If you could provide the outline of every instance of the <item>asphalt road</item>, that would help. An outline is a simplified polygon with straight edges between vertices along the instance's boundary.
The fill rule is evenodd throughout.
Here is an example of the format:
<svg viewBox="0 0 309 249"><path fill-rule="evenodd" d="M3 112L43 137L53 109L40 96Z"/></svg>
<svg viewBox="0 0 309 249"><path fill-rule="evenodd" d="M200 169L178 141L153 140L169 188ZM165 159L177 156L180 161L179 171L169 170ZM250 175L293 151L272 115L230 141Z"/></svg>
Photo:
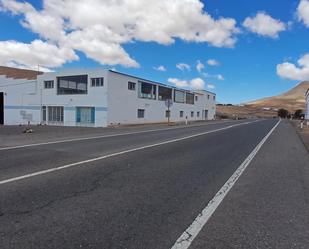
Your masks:
<svg viewBox="0 0 309 249"><path fill-rule="evenodd" d="M278 120L250 120L208 124L175 129L141 132L136 131L132 134L96 138L74 141L0 150L0 248L28 249L37 248L73 249L80 248L132 248L137 249L170 248L233 173L275 124ZM207 223L192 246L196 248L228 248L212 239L211 244L204 243L212 238L205 238ZM270 158L272 152L267 149L268 157L259 157L258 162L265 167L273 165L265 159ZM296 150L304 149L296 134L292 134ZM280 140L280 134L270 136L269 141L279 140L278 144L284 144L285 140ZM308 159L300 157L307 154L297 154L300 163ZM305 186L299 195L309 195ZM303 202L302 208L309 207L307 202ZM278 132L285 123L281 123L276 131ZM297 177L296 182L306 180ZM226 205L227 198L220 207Z"/></svg>

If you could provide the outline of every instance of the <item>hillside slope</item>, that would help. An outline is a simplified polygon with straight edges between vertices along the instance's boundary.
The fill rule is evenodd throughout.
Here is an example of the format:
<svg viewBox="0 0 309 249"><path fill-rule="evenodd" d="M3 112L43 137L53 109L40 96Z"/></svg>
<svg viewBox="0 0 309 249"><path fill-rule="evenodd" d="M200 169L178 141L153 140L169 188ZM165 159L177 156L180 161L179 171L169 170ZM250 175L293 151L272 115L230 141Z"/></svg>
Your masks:
<svg viewBox="0 0 309 249"><path fill-rule="evenodd" d="M250 106L256 108L283 108L288 110L291 112L293 112L298 109L304 109L305 107L305 94L306 92L309 88L309 83L307 80L306 82L302 82L287 92L277 96L271 97L266 98L246 103L247 106Z"/></svg>
<svg viewBox="0 0 309 249"><path fill-rule="evenodd" d="M305 110L305 94L309 87L309 81L305 81L307 82L302 82L290 90L280 95L272 97L265 98L258 100L252 101L247 103L242 106L225 106L217 105L217 115L225 115L231 117L236 117L234 116L243 117L255 116L264 117L277 116L277 109L283 108L289 110L292 114L298 109Z"/></svg>

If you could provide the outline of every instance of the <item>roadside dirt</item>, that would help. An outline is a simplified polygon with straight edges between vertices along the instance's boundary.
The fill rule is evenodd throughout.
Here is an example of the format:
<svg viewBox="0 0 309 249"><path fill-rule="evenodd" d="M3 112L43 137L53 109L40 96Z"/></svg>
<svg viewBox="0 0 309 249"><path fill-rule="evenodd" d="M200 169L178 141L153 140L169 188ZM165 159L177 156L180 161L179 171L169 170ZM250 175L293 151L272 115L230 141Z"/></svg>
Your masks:
<svg viewBox="0 0 309 249"><path fill-rule="evenodd" d="M307 123L304 121L303 129L301 129L301 121L297 120L293 121L291 121L294 127L301 138L307 149L309 154L309 126L305 124Z"/></svg>

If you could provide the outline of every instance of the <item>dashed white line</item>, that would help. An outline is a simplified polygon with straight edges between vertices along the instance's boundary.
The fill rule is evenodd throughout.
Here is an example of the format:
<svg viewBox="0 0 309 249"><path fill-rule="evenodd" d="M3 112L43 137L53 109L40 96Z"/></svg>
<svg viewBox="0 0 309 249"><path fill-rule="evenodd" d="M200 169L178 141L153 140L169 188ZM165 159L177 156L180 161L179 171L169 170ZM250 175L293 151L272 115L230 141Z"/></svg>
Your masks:
<svg viewBox="0 0 309 249"><path fill-rule="evenodd" d="M118 152L98 157L86 160L73 163L40 171L24 175L3 180L0 181L0 185L6 184L11 182L15 182L21 180L29 178L36 176L42 175L53 172L58 171L77 166L97 161L112 157L113 157L125 154L150 148L163 145L177 142L201 136L208 134L233 128L238 126L245 125L257 122L258 121L254 121L252 122L248 122L231 125L213 130L196 134L183 137L165 141L140 147L135 148Z"/></svg>
<svg viewBox="0 0 309 249"><path fill-rule="evenodd" d="M192 223L175 242L171 249L187 249L191 244L196 237L223 200L228 193L232 188L242 174L256 155L272 133L277 127L281 121L280 119L273 128L269 132L254 149L244 161L222 187L208 204L202 211L195 219Z"/></svg>
<svg viewBox="0 0 309 249"><path fill-rule="evenodd" d="M33 147L37 146L46 145L56 144L73 142L80 141L89 140L112 137L130 135L139 134L151 132L162 131L174 130L179 129L183 129L193 127L206 126L214 124L218 124L232 122L230 121L224 121L222 122L218 122L203 124L196 125L184 126L169 128L159 129L155 129L140 131L123 133L113 134L108 135L96 136L81 138L77 138L61 140L45 142L36 143L21 145L6 147L0 148L0 151L10 150L22 148Z"/></svg>

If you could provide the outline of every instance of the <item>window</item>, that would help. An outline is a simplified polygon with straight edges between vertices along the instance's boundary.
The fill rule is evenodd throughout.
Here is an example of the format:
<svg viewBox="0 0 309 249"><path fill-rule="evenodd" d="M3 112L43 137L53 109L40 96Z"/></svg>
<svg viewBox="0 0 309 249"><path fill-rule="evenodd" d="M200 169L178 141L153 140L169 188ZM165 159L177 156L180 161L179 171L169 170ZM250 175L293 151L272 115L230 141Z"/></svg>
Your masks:
<svg viewBox="0 0 309 249"><path fill-rule="evenodd" d="M181 119L184 115L184 112L182 111L180 111L180 117Z"/></svg>
<svg viewBox="0 0 309 249"><path fill-rule="evenodd" d="M52 80L47 80L49 81L44 81L44 87L45 89L49 89L54 88L54 81Z"/></svg>
<svg viewBox="0 0 309 249"><path fill-rule="evenodd" d="M145 114L145 109L138 109L137 114L138 118L144 118Z"/></svg>
<svg viewBox="0 0 309 249"><path fill-rule="evenodd" d="M185 92L183 91L175 90L174 93L174 101L178 103L185 103Z"/></svg>
<svg viewBox="0 0 309 249"><path fill-rule="evenodd" d="M197 113L197 117L199 117L200 116L200 112L198 111Z"/></svg>
<svg viewBox="0 0 309 249"><path fill-rule="evenodd" d="M102 77L98 78L91 78L91 86L93 87L97 87L104 86L104 78Z"/></svg>
<svg viewBox="0 0 309 249"><path fill-rule="evenodd" d="M132 82L128 82L128 90L132 90L135 91L136 87L136 83Z"/></svg>
<svg viewBox="0 0 309 249"><path fill-rule="evenodd" d="M152 99L156 99L156 85L155 85L148 83L143 82L139 82L139 97L142 98Z"/></svg>
<svg viewBox="0 0 309 249"><path fill-rule="evenodd" d="M213 100L217 99L215 98L217 97L213 96Z"/></svg>
<svg viewBox="0 0 309 249"><path fill-rule="evenodd" d="M191 117L194 117L194 113L195 112L191 111Z"/></svg>
<svg viewBox="0 0 309 249"><path fill-rule="evenodd" d="M62 106L49 106L48 109L48 122L53 123L62 123L64 119L63 108Z"/></svg>
<svg viewBox="0 0 309 249"><path fill-rule="evenodd" d="M198 96L195 96L195 101L198 101Z"/></svg>
<svg viewBox="0 0 309 249"><path fill-rule="evenodd" d="M95 108L93 107L76 107L76 121L77 123L88 124L94 124L95 122Z"/></svg>
<svg viewBox="0 0 309 249"><path fill-rule="evenodd" d="M210 95L208 93L207 97L208 101L210 99Z"/></svg>
<svg viewBox="0 0 309 249"><path fill-rule="evenodd" d="M186 95L186 103L189 104L194 104L194 94L190 93L187 92Z"/></svg>
<svg viewBox="0 0 309 249"><path fill-rule="evenodd" d="M77 76L69 76L57 77L57 94L61 95L76 94L87 94L88 75L79 75Z"/></svg>
<svg viewBox="0 0 309 249"><path fill-rule="evenodd" d="M160 100L164 101L168 99L172 99L172 89L170 88L159 86L158 89L158 100Z"/></svg>
<svg viewBox="0 0 309 249"><path fill-rule="evenodd" d="M165 115L166 118L170 118L171 111L170 110L166 110Z"/></svg>

